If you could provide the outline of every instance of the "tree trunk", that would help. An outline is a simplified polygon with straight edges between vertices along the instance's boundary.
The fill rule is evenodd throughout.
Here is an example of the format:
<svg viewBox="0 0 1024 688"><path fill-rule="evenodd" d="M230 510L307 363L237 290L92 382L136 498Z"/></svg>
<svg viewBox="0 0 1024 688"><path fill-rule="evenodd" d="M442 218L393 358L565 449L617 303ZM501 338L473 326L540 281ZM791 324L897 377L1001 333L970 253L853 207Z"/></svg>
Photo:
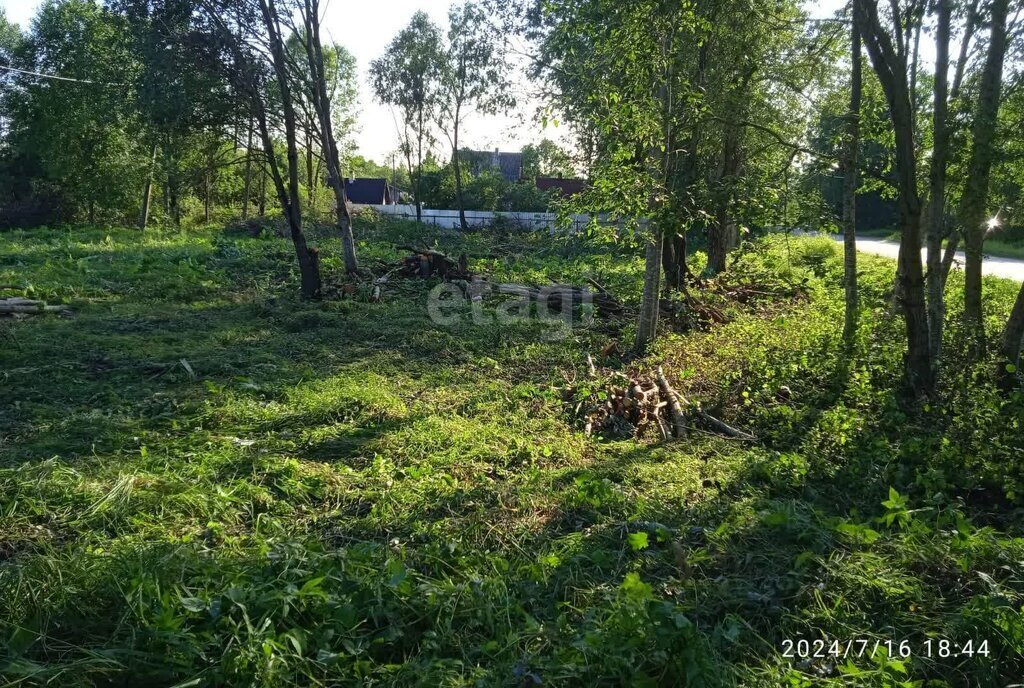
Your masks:
<svg viewBox="0 0 1024 688"><path fill-rule="evenodd" d="M274 158L273 142L268 126L261 94L257 88L253 89L253 98L264 148L283 212L288 222L300 269L301 292L305 298L317 298L322 290L318 251L308 248L303 231L299 179L299 164L296 137L296 117L286 60L284 41L280 29L275 0L259 0L264 20L270 39L269 41L284 118L288 171L287 186Z"/></svg>
<svg viewBox="0 0 1024 688"><path fill-rule="evenodd" d="M266 214L266 193L267 171L267 165L264 160L261 165L258 204L258 213L260 217L264 217Z"/></svg>
<svg viewBox="0 0 1024 688"><path fill-rule="evenodd" d="M856 221L856 199L858 183L861 105L862 95L862 63L860 34L855 23L851 29L851 96L848 117L846 149L843 164L844 169L843 190L844 276L845 300L844 342L848 351L853 349L859 318L859 300L857 272Z"/></svg>
<svg viewBox="0 0 1024 688"><path fill-rule="evenodd" d="M902 232L897 270L897 289L905 319L907 342L905 369L908 384L916 396L930 395L934 388L934 380L921 255L921 201L917 190L915 141L905 54L894 51L892 38L882 27L878 16L877 0L855 0L855 20L886 96L895 135L895 163L902 227Z"/></svg>
<svg viewBox="0 0 1024 688"><path fill-rule="evenodd" d="M641 309L634 348L637 355L645 352L649 344L655 339L657 330L660 306L660 282L661 278L663 241L660 230L647 242L645 263L644 282Z"/></svg>
<svg viewBox="0 0 1024 688"><path fill-rule="evenodd" d="M144 185L142 200L138 224L138 228L144 231L148 225L148 221L152 200L152 192L158 147L155 143L152 148L151 162L149 167Z"/></svg>
<svg viewBox="0 0 1024 688"><path fill-rule="evenodd" d="M681 291L685 289L688 274L687 261L687 242L684 230L675 232L666 232L664 236L662 262L665 275L665 286L668 291L674 290Z"/></svg>
<svg viewBox="0 0 1024 688"><path fill-rule="evenodd" d="M1001 352L1002 361L996 375L1007 381L1012 380L1013 375L1019 370L1021 350L1024 338L1024 284L1022 284L1012 311L1002 334Z"/></svg>
<svg viewBox="0 0 1024 688"><path fill-rule="evenodd" d="M253 137L253 126L252 119L250 118L248 130L246 152L246 159L244 171L244 185L243 196L242 217L243 221L248 219L250 198L251 182L252 153Z"/></svg>
<svg viewBox="0 0 1024 688"><path fill-rule="evenodd" d="M421 104L418 109L417 148L417 160L416 177L414 183L414 199L416 207L416 219L419 224L422 220L421 183L423 156L422 151L424 116L423 107Z"/></svg>
<svg viewBox="0 0 1024 688"><path fill-rule="evenodd" d="M976 360L984 354L985 336L982 317L982 250L987 227L985 216L990 175L993 159L993 143L1001 94L1003 63L1006 50L1006 26L1009 0L992 0L990 45L980 83L978 101L972 129L973 141L968 171L961 203L960 216L966 239L964 325L969 341L969 355Z"/></svg>
<svg viewBox="0 0 1024 688"><path fill-rule="evenodd" d="M456 106L453 124L452 157L452 162L455 180L456 199L456 203L459 214L460 226L463 231L467 231L469 228L466 218L463 191L461 167L458 148L460 120L461 102Z"/></svg>
<svg viewBox="0 0 1024 688"><path fill-rule="evenodd" d="M175 227L181 226L181 218L179 184L177 167L179 161L172 155L169 160L168 179L167 183L168 189L171 220Z"/></svg>
<svg viewBox="0 0 1024 688"><path fill-rule="evenodd" d="M945 282L942 265L942 243L946 236L945 205L948 147L948 133L947 128L949 48L951 28L952 0L939 0L936 39L936 62L934 82L933 123L933 148L930 172L930 208L927 232L927 280L929 336L933 366L938 366L940 360L945 316L944 288Z"/></svg>
<svg viewBox="0 0 1024 688"><path fill-rule="evenodd" d="M721 187L715 217L709 233L708 270L712 275L726 271L728 253L738 245L738 234L735 220L731 214L732 197L733 193L731 188L740 170L741 160L740 140L742 127L728 122L723 133L723 151L722 168L719 180Z"/></svg>
<svg viewBox="0 0 1024 688"><path fill-rule="evenodd" d="M204 220L205 224L210 224L211 220L211 200L212 188L211 173L209 169L206 169L204 176Z"/></svg>
<svg viewBox="0 0 1024 688"><path fill-rule="evenodd" d="M314 208L314 159L312 145L310 141L306 142L305 158L307 182L307 208L312 212ZM313 129L310 124L309 130Z"/></svg>
<svg viewBox="0 0 1024 688"><path fill-rule="evenodd" d="M320 126L322 148L327 167L328 181L335 195L337 225L341 236L346 272L351 275L359 272L352 223L351 209L345 189L340 157L334 136L330 100L327 89L319 22L320 12L318 0L305 0L303 16L307 35L306 48L311 71L313 92L312 100Z"/></svg>
<svg viewBox="0 0 1024 688"><path fill-rule="evenodd" d="M674 207L680 216L678 229L674 231L666 231L662 258L667 290L683 290L687 279L691 276L687 264L687 226L692 215L691 189L700 175L700 166L698 150L703 123L701 115L695 108L685 148L685 158L681 170L675 163L665 175L674 200ZM703 89L705 85L708 53L708 44L704 41L698 50L697 63L693 83L695 89ZM667 151L677 150L673 136L667 136ZM670 104L665 110L666 122L671 114Z"/></svg>

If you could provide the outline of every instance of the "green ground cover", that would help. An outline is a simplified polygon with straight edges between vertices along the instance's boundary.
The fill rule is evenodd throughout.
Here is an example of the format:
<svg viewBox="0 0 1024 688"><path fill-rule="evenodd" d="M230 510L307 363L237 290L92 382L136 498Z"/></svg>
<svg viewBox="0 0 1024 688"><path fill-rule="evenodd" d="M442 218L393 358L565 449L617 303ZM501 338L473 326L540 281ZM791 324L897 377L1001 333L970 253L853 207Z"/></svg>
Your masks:
<svg viewBox="0 0 1024 688"><path fill-rule="evenodd" d="M662 364L678 390L759 437L746 444L698 432L685 441L587 438L563 402L564 387L586 385L585 358L616 338L627 343L632 322L596 321L557 340L544 323L434 325L426 312L431 282L392 280L379 304L361 290L353 298L300 301L290 245L280 237L237 237L212 229L181 234L108 229L46 229L9 233L0 240L0 283L26 286L24 294L72 305L76 315L0 322L0 684L90 686L322 685L551 686L1004 685L1024 675L1024 543L1019 503L1024 493L1024 394L1002 394L987 382L989 368L967 369L959 352L959 275L952 276L948 355L938 400L914 412L899 398L900 322L888 309L893 263L863 256L864 327L855 353L842 352L841 257L830 239L772 238L746 248L727 280L805 285L805 297L737 303L715 296L730 322L704 330L666 335L643 361L603 361L605 367L643 374ZM502 280L571 282L591 275L631 305L639 299L641 267L637 252L541 236L433 233L413 226L370 223L358 228L363 262L400 256L392 244L425 240L450 253L469 252L474 268ZM786 640L869 640L864 656L785 657ZM1009 309L1017 285L990 279L989 326L994 333ZM336 241L322 236L325 274L340 273ZM943 638L974 649L940 657Z"/></svg>

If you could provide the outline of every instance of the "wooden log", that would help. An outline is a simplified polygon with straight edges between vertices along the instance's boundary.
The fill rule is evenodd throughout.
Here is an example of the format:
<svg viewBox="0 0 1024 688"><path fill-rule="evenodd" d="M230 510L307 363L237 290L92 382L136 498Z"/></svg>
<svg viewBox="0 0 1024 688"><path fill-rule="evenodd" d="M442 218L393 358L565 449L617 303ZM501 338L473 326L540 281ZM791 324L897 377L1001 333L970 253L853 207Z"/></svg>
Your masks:
<svg viewBox="0 0 1024 688"><path fill-rule="evenodd" d="M668 404L667 408L673 422L674 436L678 438L686 437L687 432L685 418L679 396L671 386L667 380L661 367L658 367L656 377L658 386L664 399Z"/></svg>

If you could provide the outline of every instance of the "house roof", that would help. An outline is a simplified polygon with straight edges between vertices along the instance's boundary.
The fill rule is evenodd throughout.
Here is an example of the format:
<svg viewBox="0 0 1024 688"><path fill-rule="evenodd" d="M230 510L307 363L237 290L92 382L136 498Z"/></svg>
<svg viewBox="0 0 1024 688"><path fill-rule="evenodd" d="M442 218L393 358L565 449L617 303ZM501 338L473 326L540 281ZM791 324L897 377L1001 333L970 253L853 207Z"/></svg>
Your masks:
<svg viewBox="0 0 1024 688"><path fill-rule="evenodd" d="M557 190L563 198L570 197L582 192L586 185L585 180L574 178L537 177L535 181L537 188L543 191Z"/></svg>
<svg viewBox="0 0 1024 688"><path fill-rule="evenodd" d="M391 202L391 190L386 179L380 178L355 178L345 180L345 188L349 201L356 204L379 205Z"/></svg>
<svg viewBox="0 0 1024 688"><path fill-rule="evenodd" d="M479 151L469 150L469 154L474 158L479 169L489 168L498 170L506 180L514 182L519 181L522 176L522 152Z"/></svg>
<svg viewBox="0 0 1024 688"><path fill-rule="evenodd" d="M522 170L522 153L498 153L498 166L501 173L507 180L515 182L521 178Z"/></svg>

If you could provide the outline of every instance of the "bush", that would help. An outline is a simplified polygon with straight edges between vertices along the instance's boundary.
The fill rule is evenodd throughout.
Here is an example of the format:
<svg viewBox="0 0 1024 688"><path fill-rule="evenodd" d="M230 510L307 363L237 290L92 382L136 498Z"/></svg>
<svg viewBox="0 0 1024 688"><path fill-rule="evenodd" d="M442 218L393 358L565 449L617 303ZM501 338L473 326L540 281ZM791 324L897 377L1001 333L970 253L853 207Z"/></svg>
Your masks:
<svg viewBox="0 0 1024 688"><path fill-rule="evenodd" d="M0 230L19 229L57 225L69 222L73 217L73 211L61 194L55 190L46 189L38 192L26 198L13 201L0 208Z"/></svg>

